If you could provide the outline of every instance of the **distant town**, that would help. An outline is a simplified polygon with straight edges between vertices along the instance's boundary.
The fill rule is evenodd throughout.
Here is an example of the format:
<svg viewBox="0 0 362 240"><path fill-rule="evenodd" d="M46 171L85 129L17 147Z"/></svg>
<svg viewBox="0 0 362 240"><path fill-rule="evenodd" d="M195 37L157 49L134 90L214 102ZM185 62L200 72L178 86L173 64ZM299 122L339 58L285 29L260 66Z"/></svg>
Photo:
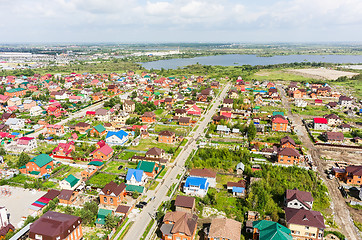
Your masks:
<svg viewBox="0 0 362 240"><path fill-rule="evenodd" d="M69 240L87 239L164 240L249 240L304 240L361 239L362 223L362 105L361 70L356 67L317 63L296 63L267 66L205 66L198 64L175 69L146 70L138 62L185 56L190 57L212 55L201 49L197 54L175 47L166 50L128 49L111 54L113 46L86 54L85 50L48 48L31 52L2 49L0 56L1 73L0 78L0 239Z"/></svg>

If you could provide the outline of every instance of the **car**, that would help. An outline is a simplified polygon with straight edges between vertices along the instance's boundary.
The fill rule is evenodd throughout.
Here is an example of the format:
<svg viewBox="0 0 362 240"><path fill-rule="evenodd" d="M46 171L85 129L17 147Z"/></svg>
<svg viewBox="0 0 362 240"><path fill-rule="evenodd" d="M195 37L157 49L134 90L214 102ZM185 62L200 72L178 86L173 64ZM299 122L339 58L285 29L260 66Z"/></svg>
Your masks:
<svg viewBox="0 0 362 240"><path fill-rule="evenodd" d="M120 165L118 168L118 170L121 170L123 167L123 165Z"/></svg>
<svg viewBox="0 0 362 240"><path fill-rule="evenodd" d="M144 201L140 201L142 202L139 202L139 204L146 206L147 204L148 203Z"/></svg>
<svg viewBox="0 0 362 240"><path fill-rule="evenodd" d="M156 197L154 196L152 197L151 197L149 201L153 201Z"/></svg>
<svg viewBox="0 0 362 240"><path fill-rule="evenodd" d="M135 208L139 208L142 209L144 206L145 205L139 204L134 205L137 207Z"/></svg>

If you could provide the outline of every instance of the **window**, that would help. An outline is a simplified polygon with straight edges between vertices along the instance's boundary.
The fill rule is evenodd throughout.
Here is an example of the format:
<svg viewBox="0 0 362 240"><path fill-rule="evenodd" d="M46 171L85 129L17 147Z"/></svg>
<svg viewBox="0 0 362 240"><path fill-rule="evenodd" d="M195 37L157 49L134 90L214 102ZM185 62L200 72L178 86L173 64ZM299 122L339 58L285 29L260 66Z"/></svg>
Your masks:
<svg viewBox="0 0 362 240"><path fill-rule="evenodd" d="M110 198L110 203L113 204L113 198Z"/></svg>
<svg viewBox="0 0 362 240"><path fill-rule="evenodd" d="M306 227L304 228L308 230L310 228L308 226L304 226Z"/></svg>
<svg viewBox="0 0 362 240"><path fill-rule="evenodd" d="M300 235L300 231L296 231L295 233L296 235Z"/></svg>
<svg viewBox="0 0 362 240"><path fill-rule="evenodd" d="M107 197L104 197L104 202L107 203Z"/></svg>
<svg viewBox="0 0 362 240"><path fill-rule="evenodd" d="M40 240L42 240L42 235L35 234L35 239Z"/></svg>

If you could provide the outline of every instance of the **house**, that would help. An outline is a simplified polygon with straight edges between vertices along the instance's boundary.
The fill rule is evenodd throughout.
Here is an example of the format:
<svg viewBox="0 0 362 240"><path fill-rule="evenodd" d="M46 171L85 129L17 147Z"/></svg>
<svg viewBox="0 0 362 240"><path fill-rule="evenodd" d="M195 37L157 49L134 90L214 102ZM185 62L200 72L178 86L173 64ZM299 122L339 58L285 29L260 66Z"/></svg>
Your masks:
<svg viewBox="0 0 362 240"><path fill-rule="evenodd" d="M141 117L143 123L152 123L156 121L156 116L154 112L145 112Z"/></svg>
<svg viewBox="0 0 362 240"><path fill-rule="evenodd" d="M198 218L197 215L183 212L176 211L174 212L167 212L164 217L162 226L160 228L162 235L162 240L192 240L195 238L197 227L197 222Z"/></svg>
<svg viewBox="0 0 362 240"><path fill-rule="evenodd" d="M115 215L120 217L122 218L126 218L128 215L130 211L131 209L132 211L132 207L124 205L119 205L115 211Z"/></svg>
<svg viewBox="0 0 362 240"><path fill-rule="evenodd" d="M207 238L209 240L218 240L222 239L233 240L240 240L242 225L243 224L239 222L232 219L224 218L216 218L212 219L210 227L207 233L206 232Z"/></svg>
<svg viewBox="0 0 362 240"><path fill-rule="evenodd" d="M99 228L104 226L105 224L105 220L108 215L113 215L113 211L108 209L99 208L98 211L95 223L97 228L98 226Z"/></svg>
<svg viewBox="0 0 362 240"><path fill-rule="evenodd" d="M73 141L71 141L67 143L59 143L57 147L55 148L54 149L52 153L53 153L54 157L59 156L66 157L70 157L72 152L75 151L75 146Z"/></svg>
<svg viewBox="0 0 362 240"><path fill-rule="evenodd" d="M96 126L91 129L90 132L91 135L96 137L100 137L106 134L107 132L106 128L102 125L100 124Z"/></svg>
<svg viewBox="0 0 362 240"><path fill-rule="evenodd" d="M302 209L286 208L285 211L286 225L291 231L292 235L294 239L323 239L325 226L323 217L321 213L317 211Z"/></svg>
<svg viewBox="0 0 362 240"><path fill-rule="evenodd" d="M165 150L155 147L154 147L150 149L146 152L146 158L150 158L157 159L165 158L166 154L165 155Z"/></svg>
<svg viewBox="0 0 362 240"><path fill-rule="evenodd" d="M1 206L0 209L0 239L5 239L5 235L6 237L7 233L12 232L15 230L15 227L10 223L9 218L9 214L4 206Z"/></svg>
<svg viewBox="0 0 362 240"><path fill-rule="evenodd" d="M17 145L24 151L29 152L37 148L37 142L35 138L31 137L21 137L16 140Z"/></svg>
<svg viewBox="0 0 362 240"><path fill-rule="evenodd" d="M299 164L300 160L301 162L301 157L299 152L295 149L286 147L287 148L282 148L278 151L277 155L278 163L283 164Z"/></svg>
<svg viewBox="0 0 362 240"><path fill-rule="evenodd" d="M237 89L237 90L241 91L245 91L245 83L242 79L241 81L238 81L235 86Z"/></svg>
<svg viewBox="0 0 362 240"><path fill-rule="evenodd" d="M340 171L336 171L336 169L333 169L335 173L335 176L344 181L348 184L355 185L361 185L362 181L362 166L356 166L352 165L347 167L343 170L342 168ZM338 167L337 170L339 170Z"/></svg>
<svg viewBox="0 0 362 240"><path fill-rule="evenodd" d="M114 150L108 145L103 141L100 141L96 144L98 145L97 149L96 149L91 153L90 154L93 158L94 159L101 159L102 161L106 161L110 159L113 156Z"/></svg>
<svg viewBox="0 0 362 240"><path fill-rule="evenodd" d="M192 214L195 212L195 199L194 197L178 195L175 200L175 203L174 203L176 211L184 212Z"/></svg>
<svg viewBox="0 0 362 240"><path fill-rule="evenodd" d="M81 172L81 176L82 180L86 180L98 171L98 169L102 168L104 164L103 163L102 161L95 160L88 162L87 168L86 168Z"/></svg>
<svg viewBox="0 0 362 240"><path fill-rule="evenodd" d="M341 132L324 132L323 134L322 132L322 137L329 143L342 143L344 140L344 134Z"/></svg>
<svg viewBox="0 0 362 240"><path fill-rule="evenodd" d="M82 220L80 217L52 211L48 211L40 217L40 218L30 225L29 234L29 239L34 240L44 239L45 240L78 240L83 238L82 225L81 226Z"/></svg>
<svg viewBox="0 0 362 240"><path fill-rule="evenodd" d="M20 130L24 128L25 126L25 119L14 118L10 118L6 120L5 125L8 125L10 129L15 130Z"/></svg>
<svg viewBox="0 0 362 240"><path fill-rule="evenodd" d="M26 94L26 90L23 88L14 88L12 89L11 89L5 92L4 95L6 96L13 97L17 97L24 96Z"/></svg>
<svg viewBox="0 0 362 240"><path fill-rule="evenodd" d="M236 171L238 175L242 175L244 171L245 167L245 165L241 162L239 162L236 167Z"/></svg>
<svg viewBox="0 0 362 240"><path fill-rule="evenodd" d="M110 111L109 111L105 109L100 108L95 111L95 117L94 115L95 120L99 121L106 122L110 121Z"/></svg>
<svg viewBox="0 0 362 240"><path fill-rule="evenodd" d="M146 161L139 161L137 165L136 169L142 170L148 177L153 178L154 178L157 173L158 173L160 169L159 170L159 165L154 162Z"/></svg>
<svg viewBox="0 0 362 240"><path fill-rule="evenodd" d="M189 176L192 177L206 178L208 181L210 187L216 187L216 172L213 171L213 170L205 168L201 169L192 169L190 172Z"/></svg>
<svg viewBox="0 0 362 240"><path fill-rule="evenodd" d="M1 95L0 93L0 103L3 104L7 102L11 97L9 96Z"/></svg>
<svg viewBox="0 0 362 240"><path fill-rule="evenodd" d="M87 133L87 132L90 128L91 125L87 123L83 122L80 122L76 124L75 127L75 131L77 131L81 134L83 134Z"/></svg>
<svg viewBox="0 0 362 240"><path fill-rule="evenodd" d="M79 186L81 182L80 179L79 179L75 177L71 174L59 182L59 184L60 188L64 189L73 190Z"/></svg>
<svg viewBox="0 0 362 240"><path fill-rule="evenodd" d="M284 117L280 115L275 115L277 116L273 116L272 121L272 131L282 132L286 132L288 129L288 120L284 118Z"/></svg>
<svg viewBox="0 0 362 240"><path fill-rule="evenodd" d="M125 183L120 183L122 184L118 185L114 182L112 180L110 183L106 184L99 194L100 202L102 204L106 205L117 206L121 204L126 194L126 187Z"/></svg>
<svg viewBox="0 0 362 240"><path fill-rule="evenodd" d="M161 131L158 136L158 142L161 143L166 143L171 144L175 142L176 140L176 134L174 132L168 131Z"/></svg>
<svg viewBox="0 0 362 240"><path fill-rule="evenodd" d="M352 106L352 99L350 97L344 96L340 96L339 99L338 104L343 107L347 107L347 108Z"/></svg>
<svg viewBox="0 0 362 240"><path fill-rule="evenodd" d="M239 94L237 90L230 90L228 93L228 97L232 99L238 99L239 98Z"/></svg>
<svg viewBox="0 0 362 240"><path fill-rule="evenodd" d="M46 113L50 116L59 117L62 115L62 110L61 112L60 107L54 106L52 105L48 107L46 111L48 112Z"/></svg>
<svg viewBox="0 0 362 240"><path fill-rule="evenodd" d="M184 109L176 109L175 112L175 116L180 117L186 117L187 113L188 112Z"/></svg>
<svg viewBox="0 0 362 240"><path fill-rule="evenodd" d="M200 116L201 114L201 109L195 105L191 106L191 107L187 109L187 114L190 115Z"/></svg>
<svg viewBox="0 0 362 240"><path fill-rule="evenodd" d="M291 234L291 230L284 226L278 223L271 221L264 220L260 220L258 221L254 221L252 224L254 229L253 230L253 240L266 240L264 239L271 240L292 240L293 238Z"/></svg>
<svg viewBox="0 0 362 240"><path fill-rule="evenodd" d="M246 182L245 180L241 180L237 182L227 182L227 190L229 191L234 195L232 196L241 197L245 196L246 188Z"/></svg>
<svg viewBox="0 0 362 240"><path fill-rule="evenodd" d="M130 117L129 113L125 111L121 111L118 115L113 118L113 122L120 125L125 125L127 120L127 119L131 118Z"/></svg>
<svg viewBox="0 0 362 240"><path fill-rule="evenodd" d="M296 89L293 93L293 98L297 99L298 98L304 98L306 95L306 90L304 89Z"/></svg>
<svg viewBox="0 0 362 240"><path fill-rule="evenodd" d="M65 134L64 126L62 125L52 125L50 124L46 126L47 134L52 135L61 136Z"/></svg>
<svg viewBox="0 0 362 240"><path fill-rule="evenodd" d="M220 114L221 116L225 116L229 118L231 118L232 114L232 108L226 107L222 107L220 110Z"/></svg>
<svg viewBox="0 0 362 240"><path fill-rule="evenodd" d="M29 114L30 112L30 116L39 116L43 114L43 109L39 106L35 106L31 108L30 107Z"/></svg>
<svg viewBox="0 0 362 240"><path fill-rule="evenodd" d="M179 125L188 126L191 124L191 118L189 117L180 117L179 120Z"/></svg>
<svg viewBox="0 0 362 240"><path fill-rule="evenodd" d="M4 123L5 122L9 119L12 118L16 118L16 117L15 113L8 113L6 112L1 115L1 119Z"/></svg>
<svg viewBox="0 0 362 240"><path fill-rule="evenodd" d="M338 125L342 124L343 120L338 116L335 114L328 114L323 116L326 120L327 118L328 124L328 125L333 126L340 126Z"/></svg>
<svg viewBox="0 0 362 240"><path fill-rule="evenodd" d="M12 97L14 98L10 98L7 103L7 104L9 107L14 106L18 106L22 104L22 99L18 97Z"/></svg>
<svg viewBox="0 0 362 240"><path fill-rule="evenodd" d="M54 164L53 160L49 155L45 154L40 154L32 159L25 165L21 167L20 167L19 171L24 174L28 174L36 176L43 176L43 175L51 173L51 172L54 168Z"/></svg>
<svg viewBox="0 0 362 240"><path fill-rule="evenodd" d="M147 181L147 176L144 172L144 171L140 169L136 169L128 168L128 169L126 177L127 184L136 185L138 186L145 185Z"/></svg>
<svg viewBox="0 0 362 240"><path fill-rule="evenodd" d="M129 113L133 113L135 110L135 102L134 102L130 100L125 100L123 104L123 110Z"/></svg>
<svg viewBox="0 0 362 240"><path fill-rule="evenodd" d="M125 144L128 140L128 138L129 134L123 130L118 130L120 131L108 131L108 132L105 139L106 143L110 144L111 145L121 145Z"/></svg>
<svg viewBox="0 0 362 240"><path fill-rule="evenodd" d="M268 90L268 95L271 97L279 97L279 95L277 89L274 87L270 88Z"/></svg>
<svg viewBox="0 0 362 240"><path fill-rule="evenodd" d="M233 104L234 100L232 99L227 98L223 100L223 107L233 108Z"/></svg>
<svg viewBox="0 0 362 240"><path fill-rule="evenodd" d="M312 210L314 200L310 192L302 191L301 191L296 188L292 189L288 189L286 190L285 199L285 206L288 208L301 209Z"/></svg>
<svg viewBox="0 0 362 240"><path fill-rule="evenodd" d="M331 88L327 86L328 87L321 87L317 89L317 95L320 96L329 96L331 91Z"/></svg>
<svg viewBox="0 0 362 240"><path fill-rule="evenodd" d="M336 102L329 102L326 106L329 108L335 108L336 107L338 103Z"/></svg>
<svg viewBox="0 0 362 240"><path fill-rule="evenodd" d="M211 82L210 86L212 89L216 89L219 88L220 84L220 83L216 81L212 81L214 82Z"/></svg>
<svg viewBox="0 0 362 240"><path fill-rule="evenodd" d="M221 134L229 134L231 130L225 125L217 125L216 131Z"/></svg>
<svg viewBox="0 0 362 240"><path fill-rule="evenodd" d="M60 204L64 205L68 205L73 204L76 199L79 192L71 190L65 189L63 189L58 196L59 202Z"/></svg>
<svg viewBox="0 0 362 240"><path fill-rule="evenodd" d="M280 147L283 148L294 148L295 150L296 146L295 141L290 137L288 136L283 137L280 141Z"/></svg>
<svg viewBox="0 0 362 240"><path fill-rule="evenodd" d="M209 187L209 183L207 179L208 178L194 177L189 176L186 180L186 181L183 187L183 190L185 194L195 196L201 197L201 198L206 196Z"/></svg>
<svg viewBox="0 0 362 240"><path fill-rule="evenodd" d="M328 128L328 123L327 119L323 118L313 118L313 125L315 130L327 130Z"/></svg>

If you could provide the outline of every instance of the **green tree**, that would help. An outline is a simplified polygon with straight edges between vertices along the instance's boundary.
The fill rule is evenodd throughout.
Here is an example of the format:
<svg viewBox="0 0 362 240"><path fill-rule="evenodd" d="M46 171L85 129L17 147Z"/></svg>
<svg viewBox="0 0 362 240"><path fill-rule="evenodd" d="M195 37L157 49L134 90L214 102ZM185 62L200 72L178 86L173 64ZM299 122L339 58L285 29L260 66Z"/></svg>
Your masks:
<svg viewBox="0 0 362 240"><path fill-rule="evenodd" d="M19 168L22 166L26 165L31 159L28 154L27 154L23 152L22 152L19 157L17 162L16 167Z"/></svg>
<svg viewBox="0 0 362 240"><path fill-rule="evenodd" d="M119 217L115 216L111 214L108 214L105 218L105 225L106 229L110 230L111 229L115 228L120 220Z"/></svg>
<svg viewBox="0 0 362 240"><path fill-rule="evenodd" d="M44 135L42 133L38 135L38 139L40 140L44 140Z"/></svg>
<svg viewBox="0 0 362 240"><path fill-rule="evenodd" d="M251 122L248 127L247 130L247 134L249 143L255 138L257 130L256 132L256 128L253 122Z"/></svg>

